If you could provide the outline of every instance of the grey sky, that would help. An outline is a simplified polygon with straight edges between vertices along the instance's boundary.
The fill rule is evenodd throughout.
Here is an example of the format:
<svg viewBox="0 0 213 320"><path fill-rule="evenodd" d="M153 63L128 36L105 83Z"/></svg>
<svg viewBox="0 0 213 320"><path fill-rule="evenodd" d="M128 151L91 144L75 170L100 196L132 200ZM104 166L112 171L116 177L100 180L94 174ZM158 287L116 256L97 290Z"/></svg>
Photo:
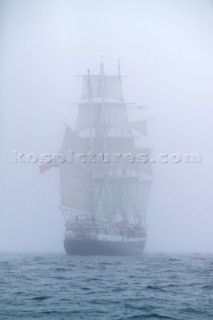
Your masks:
<svg viewBox="0 0 213 320"><path fill-rule="evenodd" d="M153 185L147 218L149 229L148 241L146 251L191 251L196 252L213 250L212 160L213 156L211 145L212 139L213 93L212 89L213 67L213 1L195 0L98 1L2 0L0 4L0 63L1 117L0 130L1 138L0 251L63 251L63 218L59 209L60 202L58 173L56 169L44 175L40 175L36 165L11 164L11 151L15 149L21 152L55 152L59 150L63 134L63 123L73 124L75 112L69 102L80 100L81 81L72 76L85 73L88 67L94 73L99 71L100 56L103 56L106 72L117 73L117 58L121 59L121 73L130 77L124 80L124 92L126 100L152 106L146 112L148 116L156 118L149 124L150 140L155 149L155 153L185 153L196 152L202 155L202 164L187 164L154 165L155 181Z"/></svg>

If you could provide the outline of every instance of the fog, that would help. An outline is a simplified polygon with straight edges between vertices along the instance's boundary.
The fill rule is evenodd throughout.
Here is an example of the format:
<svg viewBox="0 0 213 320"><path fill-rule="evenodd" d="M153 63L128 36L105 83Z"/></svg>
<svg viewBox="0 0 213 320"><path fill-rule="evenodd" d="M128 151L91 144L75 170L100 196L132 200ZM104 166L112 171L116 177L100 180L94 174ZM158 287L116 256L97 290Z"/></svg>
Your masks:
<svg viewBox="0 0 213 320"><path fill-rule="evenodd" d="M60 209L60 194L58 169L54 168L41 176L37 164L16 164L11 162L12 150L27 153L54 153L60 149L63 136L64 123L73 125L77 109L69 103L79 101L81 92L81 80L74 75L85 74L89 66L91 73L99 72L100 58L102 55L106 73L117 73L117 60L121 61L121 74L129 76L123 80L124 94L126 101L133 101L141 105L149 105L145 113L154 120L149 122L149 137L155 153L199 153L202 157L202 163L153 164L154 180L147 215L148 230L149 230L146 252L212 252L213 246L212 178L213 174L212 164L213 86L213 2L205 0L185 0L98 1L2 0L0 4L0 93L1 116L0 131L1 137L0 248L0 252L63 252L64 221Z"/></svg>

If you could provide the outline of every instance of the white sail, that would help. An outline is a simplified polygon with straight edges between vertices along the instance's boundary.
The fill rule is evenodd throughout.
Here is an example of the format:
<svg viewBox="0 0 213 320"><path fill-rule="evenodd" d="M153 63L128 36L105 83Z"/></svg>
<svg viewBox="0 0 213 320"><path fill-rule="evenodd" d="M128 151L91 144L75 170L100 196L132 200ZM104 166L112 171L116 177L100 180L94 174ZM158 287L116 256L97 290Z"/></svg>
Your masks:
<svg viewBox="0 0 213 320"><path fill-rule="evenodd" d="M119 153L123 154L128 153L132 153L134 154L136 150L134 144L134 138L130 136L128 137L107 137L104 139L101 137L97 137L93 138L94 151L97 153L110 153L111 155L115 153ZM85 140L86 144L89 144L90 140L89 138L83 138L81 139Z"/></svg>
<svg viewBox="0 0 213 320"><path fill-rule="evenodd" d="M83 85L82 96L82 100L88 100L91 95L93 99L109 99L121 101L123 100L123 96L121 82L121 78L118 76L110 76L104 75L104 77L101 76L103 75L88 75L83 77Z"/></svg>
<svg viewBox="0 0 213 320"><path fill-rule="evenodd" d="M61 190L61 204L66 207L77 210L81 211L90 212L94 212L93 203L93 187L92 174L83 168L79 165L74 165L76 164L65 162L67 163L60 164L59 168L60 172Z"/></svg>
<svg viewBox="0 0 213 320"><path fill-rule="evenodd" d="M151 189L151 181L144 182L144 181L140 183L137 186L136 197L135 195L136 202L135 202L137 210L136 208L137 213L138 212L140 217L145 217L146 212Z"/></svg>
<svg viewBox="0 0 213 320"><path fill-rule="evenodd" d="M108 217L112 219L114 215L120 215L126 218L129 216L139 217L140 219L144 219L146 212L151 186L151 181L139 181L136 177L132 177L120 179L113 177L103 183L100 178L96 182L96 186L95 190L96 194L96 215L103 217L101 218Z"/></svg>
<svg viewBox="0 0 213 320"><path fill-rule="evenodd" d="M59 165L61 188L61 202L63 206L82 211L93 212L93 179L92 174L90 168L88 164L72 163L71 161L67 161ZM89 151L89 146L72 130L66 126L64 139L61 151L65 155L70 149L76 153L85 153Z"/></svg>
<svg viewBox="0 0 213 320"><path fill-rule="evenodd" d="M130 122L131 128L139 132L145 136L147 137L147 121L145 120L140 120L138 121L134 121Z"/></svg>
<svg viewBox="0 0 213 320"><path fill-rule="evenodd" d="M61 148L61 152L65 154L70 150L72 150L76 152L81 152L85 153L89 151L90 149L89 142L87 145L87 142L80 137L79 137L77 133L75 133L72 129L67 126L65 127L65 131L63 143Z"/></svg>
<svg viewBox="0 0 213 320"><path fill-rule="evenodd" d="M76 131L78 132L90 128L91 126L95 128L105 127L108 128L115 128L119 129L123 131L130 132L131 128L127 116L126 107L124 103L114 103L116 102L107 103L105 102L104 104L99 102L100 103L91 103L93 104L85 103L81 103L79 106L79 111L76 124Z"/></svg>

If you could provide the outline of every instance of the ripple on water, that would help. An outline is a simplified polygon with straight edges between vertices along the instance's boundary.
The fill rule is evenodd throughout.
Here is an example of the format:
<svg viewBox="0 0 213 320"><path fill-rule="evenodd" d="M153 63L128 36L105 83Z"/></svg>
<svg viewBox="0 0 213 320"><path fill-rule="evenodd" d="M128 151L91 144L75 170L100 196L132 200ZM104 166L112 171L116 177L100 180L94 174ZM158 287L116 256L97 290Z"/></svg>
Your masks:
<svg viewBox="0 0 213 320"><path fill-rule="evenodd" d="M0 320L13 320L17 319L28 320L36 319L51 320L113 320L140 319L207 320L213 320L212 294L213 286L212 274L209 270L213 267L213 256L197 255L192 256L170 255L146 255L142 258L94 257L71 257L64 255L0 255L0 262Z"/></svg>

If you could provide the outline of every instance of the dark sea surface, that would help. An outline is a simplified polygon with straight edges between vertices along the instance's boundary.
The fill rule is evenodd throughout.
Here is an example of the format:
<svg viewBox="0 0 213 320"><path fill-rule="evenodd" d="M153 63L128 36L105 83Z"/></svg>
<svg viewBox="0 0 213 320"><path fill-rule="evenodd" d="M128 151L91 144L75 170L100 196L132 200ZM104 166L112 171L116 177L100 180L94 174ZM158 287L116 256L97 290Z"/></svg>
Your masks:
<svg viewBox="0 0 213 320"><path fill-rule="evenodd" d="M145 319L208 320L213 319L213 255L202 255L198 254L190 255L147 254L140 258L108 257L91 257L69 256L61 254L42 254L38 255L28 254L15 255L7 254L0 254L0 320L19 319L49 319L53 320L72 319L80 320L107 319Z"/></svg>

